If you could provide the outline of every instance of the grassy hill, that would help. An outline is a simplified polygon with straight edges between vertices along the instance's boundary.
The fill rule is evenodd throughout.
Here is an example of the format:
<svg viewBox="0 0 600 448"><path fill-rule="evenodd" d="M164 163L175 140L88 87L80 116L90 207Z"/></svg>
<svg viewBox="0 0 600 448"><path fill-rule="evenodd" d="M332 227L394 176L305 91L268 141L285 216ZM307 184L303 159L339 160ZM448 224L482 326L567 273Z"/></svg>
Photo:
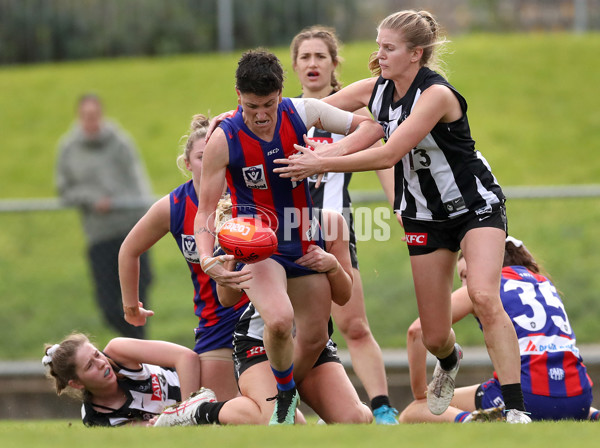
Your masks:
<svg viewBox="0 0 600 448"><path fill-rule="evenodd" d="M208 54L149 59L124 59L45 65L0 67L0 199L55 197L53 180L57 141L74 119L74 104L81 92L96 91L104 100L107 115L117 120L134 138L146 163L156 195L163 195L185 180L174 164L192 114L200 112L215 114L235 107L234 73L239 53L220 55ZM600 90L596 77L600 69L600 34L522 34L518 35L472 35L453 38L446 58L450 80L467 99L473 136L503 186L583 184L597 183L600 175L600 110L597 106ZM101 324L93 299L84 254L85 247L77 212L70 210L58 212L0 214L0 338L11 343L0 345L0 358L37 358L43 342L56 340L74 329L90 332L102 344L114 335ZM600 305L596 291L600 290L598 246L599 199L515 200L508 202L510 232L524 240L544 265L566 297L566 306L580 342L595 342ZM376 337L383 347L405 346L405 329L417 315L406 249L399 240L401 230L391 218L387 221L391 242L359 241L359 255L369 318ZM193 336L192 289L183 260L170 238L163 239L152 252L156 275L151 306L157 313L150 325L150 336L192 345ZM346 84L369 75L365 64L375 42L351 43L344 47L341 77ZM300 90L291 67L287 48L274 48L288 71L284 95L296 96ZM457 326L458 337L465 345L482 343L481 334L471 321ZM351 187L356 190L378 189L374 174L356 174ZM365 217L379 204L355 204Z"/></svg>

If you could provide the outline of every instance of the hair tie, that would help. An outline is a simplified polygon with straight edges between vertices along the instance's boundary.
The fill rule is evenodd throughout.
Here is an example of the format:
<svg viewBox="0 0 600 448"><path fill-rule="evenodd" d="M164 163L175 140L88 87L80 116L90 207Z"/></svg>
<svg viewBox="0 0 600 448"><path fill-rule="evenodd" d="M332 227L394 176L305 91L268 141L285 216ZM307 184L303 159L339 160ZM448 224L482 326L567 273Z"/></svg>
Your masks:
<svg viewBox="0 0 600 448"><path fill-rule="evenodd" d="M46 355L42 357L42 363L44 366L48 366L52 361L53 354L54 354L56 350L60 347L60 344L55 344L46 351Z"/></svg>
<svg viewBox="0 0 600 448"><path fill-rule="evenodd" d="M508 242L512 243L514 246L518 248L523 246L523 242L511 236L507 236L505 241Z"/></svg>

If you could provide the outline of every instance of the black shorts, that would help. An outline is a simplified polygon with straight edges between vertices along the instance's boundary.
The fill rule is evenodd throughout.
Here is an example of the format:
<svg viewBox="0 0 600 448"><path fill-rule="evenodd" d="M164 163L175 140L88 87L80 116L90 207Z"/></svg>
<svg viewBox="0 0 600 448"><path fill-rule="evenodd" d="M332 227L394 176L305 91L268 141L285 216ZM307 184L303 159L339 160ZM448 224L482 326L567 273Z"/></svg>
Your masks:
<svg viewBox="0 0 600 448"><path fill-rule="evenodd" d="M264 346L263 341L258 339L246 337L234 338L234 350L233 355L235 375L238 381L243 372L249 368L255 365L268 360ZM314 364L313 368L328 362L336 362L342 364L337 354L337 346L330 338L326 346L319 356L318 360Z"/></svg>
<svg viewBox="0 0 600 448"><path fill-rule="evenodd" d="M422 255L431 253L438 249L443 248L456 252L460 251L460 244L466 233L471 229L487 227L498 228L507 233L507 220L505 204L500 204L494 207L483 208L475 211L471 211L456 218L444 221L428 221L403 218L403 223L409 255Z"/></svg>

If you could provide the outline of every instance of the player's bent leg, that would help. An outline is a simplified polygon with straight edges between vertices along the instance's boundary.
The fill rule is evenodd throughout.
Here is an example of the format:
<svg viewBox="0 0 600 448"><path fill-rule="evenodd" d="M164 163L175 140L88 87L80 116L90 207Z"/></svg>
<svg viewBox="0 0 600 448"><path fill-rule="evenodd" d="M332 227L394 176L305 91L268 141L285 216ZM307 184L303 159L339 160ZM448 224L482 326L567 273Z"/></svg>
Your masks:
<svg viewBox="0 0 600 448"><path fill-rule="evenodd" d="M253 277L248 283L247 294L264 321L264 344L271 364L276 370L285 371L292 365L294 345L292 337L292 332L294 321L294 312L287 293L287 281L283 267L271 258L257 263L244 266L251 272Z"/></svg>
<svg viewBox="0 0 600 448"><path fill-rule="evenodd" d="M437 415L442 414L449 405L454 393L454 382L462 355L462 349L455 342L455 337L451 327L451 296L456 255L448 249L439 249L431 253L423 255L414 255L410 257L422 331L422 339L425 346L438 359L431 382L428 387L427 400L431 412ZM435 272L439 275L432 276L431 272Z"/></svg>
<svg viewBox="0 0 600 448"><path fill-rule="evenodd" d="M235 379L232 356L232 349L223 348L203 353L199 355L201 364L201 384L206 387L214 391L219 401L226 401L238 396L238 387Z"/></svg>
<svg viewBox="0 0 600 448"><path fill-rule="evenodd" d="M505 231L495 228L476 228L468 231L462 241L461 246L466 262L470 267L467 288L474 307L474 311L481 323L487 349L501 384L513 384L520 383L520 356L517 338L513 325L503 307L499 296L501 272L505 242Z"/></svg>
<svg viewBox="0 0 600 448"><path fill-rule="evenodd" d="M475 411L476 407L475 400L475 396L480 386L481 385L473 385L464 387L456 388L454 392L454 396L451 401L450 405L461 410L470 412Z"/></svg>
<svg viewBox="0 0 600 448"><path fill-rule="evenodd" d="M309 406L328 424L336 423L355 424L371 423L373 417L369 408L361 402L355 389L348 377L343 366L336 362L327 362L312 369L299 386L299 391L303 401Z"/></svg>
<svg viewBox="0 0 600 448"><path fill-rule="evenodd" d="M294 364L294 377L297 382L301 382L308 372L314 365L329 339L328 330L328 324L331 311L331 299L329 283L325 274L316 274L288 279L288 292L294 308L295 323L296 327Z"/></svg>
<svg viewBox="0 0 600 448"><path fill-rule="evenodd" d="M268 424L274 409L275 403L267 399L277 394L277 384L272 373L270 363L266 361L254 365L245 370L241 375L238 381L239 388L242 395L252 400L258 406L259 412L257 418L258 424L264 425Z"/></svg>
<svg viewBox="0 0 600 448"><path fill-rule="evenodd" d="M379 396L388 396L388 388L382 352L370 329L366 313L359 269L353 269L353 281L352 296L348 303L343 306L332 304L332 316L346 343L352 360L353 368L363 385L370 399Z"/></svg>
<svg viewBox="0 0 600 448"><path fill-rule="evenodd" d="M423 342L429 352L439 359L444 358L451 354L454 349L455 339L454 334L451 329L451 296L454 278L454 268L456 260L456 254L446 249L439 249L434 252L424 255L414 255L410 257L418 309L421 323ZM430 272L436 272L437 276L432 276Z"/></svg>
<svg viewBox="0 0 600 448"><path fill-rule="evenodd" d="M439 415L435 415L430 412L426 398L411 402L400 414L399 419L400 423L424 423L428 422L435 423L441 423L454 422L457 416L463 412L462 410L451 406L447 408L444 412Z"/></svg>

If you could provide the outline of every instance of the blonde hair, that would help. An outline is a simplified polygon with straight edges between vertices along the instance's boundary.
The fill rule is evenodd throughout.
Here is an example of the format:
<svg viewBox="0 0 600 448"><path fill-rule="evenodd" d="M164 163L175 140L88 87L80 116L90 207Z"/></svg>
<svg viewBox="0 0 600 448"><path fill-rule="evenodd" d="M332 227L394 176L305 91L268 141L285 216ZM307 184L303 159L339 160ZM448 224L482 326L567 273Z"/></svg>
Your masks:
<svg viewBox="0 0 600 448"><path fill-rule="evenodd" d="M230 194L226 193L221 198L218 203L215 213L215 232L218 233L223 224L227 221L232 218L232 203L231 199Z"/></svg>
<svg viewBox="0 0 600 448"><path fill-rule="evenodd" d="M420 66L426 66L436 71L445 76L444 70L442 67L443 63L440 58L440 54L443 48L449 41L444 37L440 37L441 30L439 25L433 15L427 11L403 10L390 15L381 21L377 29L378 31L382 29L394 30L402 34L403 39L410 51L419 46L424 50L420 61ZM377 51L371 54L369 62L369 69L374 76L380 76L381 70L377 57Z"/></svg>
<svg viewBox="0 0 600 448"><path fill-rule="evenodd" d="M339 39L336 37L335 29L319 25L308 27L299 32L293 39L291 43L290 48L292 62L295 66L298 55L299 48L302 42L311 39L319 39L323 41L327 47L331 58L336 67L340 64L342 60L338 53L340 45ZM337 78L336 69L332 73L330 82L332 89L336 92L341 89L343 85Z"/></svg>
<svg viewBox="0 0 600 448"><path fill-rule="evenodd" d="M69 381L78 379L76 372L75 356L80 347L90 342L89 338L85 335L81 333L73 333L59 343L57 348L51 351L51 360L46 364L48 368L46 372L46 376L53 381L56 392L60 396L65 390L71 395L75 396L76 398L83 399L83 394L79 390L71 388L67 389ZM49 350L54 346L49 344L45 344L44 351L44 357L49 356Z"/></svg>
<svg viewBox="0 0 600 448"><path fill-rule="evenodd" d="M209 124L209 118L202 114L197 114L192 117L190 125L190 134L181 138L186 138L186 143L184 144L182 153L177 158L176 163L179 169L187 176L189 175L184 162L189 162L190 153L193 146L196 141L206 136Z"/></svg>

